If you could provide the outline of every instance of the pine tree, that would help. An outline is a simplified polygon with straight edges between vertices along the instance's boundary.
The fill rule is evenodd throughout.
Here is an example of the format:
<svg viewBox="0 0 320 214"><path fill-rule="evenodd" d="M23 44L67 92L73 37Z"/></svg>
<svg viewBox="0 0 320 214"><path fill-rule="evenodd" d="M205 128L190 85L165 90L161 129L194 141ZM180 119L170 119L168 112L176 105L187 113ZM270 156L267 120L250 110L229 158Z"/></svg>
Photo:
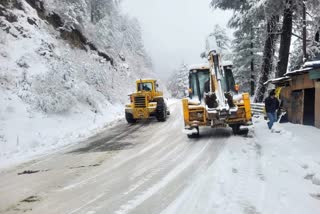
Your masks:
<svg viewBox="0 0 320 214"><path fill-rule="evenodd" d="M210 51L212 45L217 47L214 48L218 48L220 53L229 49L230 47L230 40L226 32L226 29L217 24L216 24L212 33L210 34L209 35L206 40L206 50L209 51ZM215 42L217 44L211 44L210 37L213 37L214 39L215 40L211 42Z"/></svg>
<svg viewBox="0 0 320 214"><path fill-rule="evenodd" d="M262 58L262 54L263 45L260 38L261 31L260 29L254 30L247 30L248 32L243 31L242 29L235 30L234 36L235 38L232 43L233 69L235 78L238 84L240 84L244 91L250 91L252 96L255 91L255 83L257 78L257 74L261 64Z"/></svg>
<svg viewBox="0 0 320 214"><path fill-rule="evenodd" d="M188 95L186 93L189 87L189 79L188 81L189 75L189 70L187 65L183 63L182 63L179 69L173 71L173 72L168 83L167 87L170 91L173 97L178 98L182 98Z"/></svg>
<svg viewBox="0 0 320 214"><path fill-rule="evenodd" d="M235 76L236 80L241 86L244 90L249 91L253 94L255 90L255 83L257 79L259 68L261 65L262 58L261 54L263 51L263 43L262 41L265 37L263 29L265 28L263 11L258 7L256 7L256 1L249 0L243 1L214 0L213 0L212 2L212 6L221 8L222 9L230 9L234 10L234 14L229 22L229 26L236 29L234 36L235 38L232 43L232 57Z"/></svg>
<svg viewBox="0 0 320 214"><path fill-rule="evenodd" d="M301 68L305 61L308 60L319 59L318 55L320 54L320 49L319 36L320 17L319 12L320 6L319 2L314 0L308 1L299 1L296 3L296 7L294 15L293 30L293 35L295 39L293 43L292 51L290 59L290 70L295 70ZM303 33L304 35L303 29L305 25L306 30L307 30L305 39ZM303 20L303 13L306 13L306 20ZM306 52L304 56L303 51L305 45L305 50ZM303 11L305 7L306 11ZM304 45L304 40L306 41Z"/></svg>
<svg viewBox="0 0 320 214"><path fill-rule="evenodd" d="M250 64L253 72L255 65L254 61L259 63L259 55L255 55L255 51L250 51L248 39L251 30L255 30L258 25L260 29L265 29L264 33L259 33L260 40L264 40L263 49L263 55L260 66L259 76L257 80L258 85L255 91L255 101L260 102L263 100L266 90L265 81L274 76L281 76L285 74L287 70L291 44L292 33L298 34L299 40L294 41L295 47L305 49L306 50L304 55L310 58L314 58L320 50L316 37L320 24L319 12L320 6L318 0L281 0L277 1L271 0L244 0L240 1L226 0L211 0L211 6L222 9L230 9L234 11L234 15L229 24L232 27L236 28L235 39L233 43L235 56L234 61L235 68L237 75L247 79L249 75L246 71ZM304 60L298 49L294 50L291 59L291 63L293 67L297 67ZM279 35L281 35L279 54L274 54L277 51ZM251 63L248 62L250 58L248 52L251 52ZM307 18L302 18L304 14L307 14ZM301 29L305 29L304 33L300 33ZM250 50L254 50L254 42ZM304 38L302 43L299 39ZM253 81L254 77L252 74L251 78ZM303 13L304 8L307 12ZM253 88L251 83L251 92ZM308 34L306 37L302 35ZM254 40L254 36L250 39ZM278 65L274 65L276 61Z"/></svg>

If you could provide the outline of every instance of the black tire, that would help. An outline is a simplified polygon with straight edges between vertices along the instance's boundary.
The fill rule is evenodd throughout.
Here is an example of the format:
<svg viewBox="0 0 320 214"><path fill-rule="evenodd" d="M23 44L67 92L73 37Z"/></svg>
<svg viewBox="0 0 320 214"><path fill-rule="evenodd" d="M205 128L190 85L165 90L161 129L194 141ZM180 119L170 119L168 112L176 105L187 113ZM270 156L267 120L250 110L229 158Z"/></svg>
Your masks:
<svg viewBox="0 0 320 214"><path fill-rule="evenodd" d="M200 133L199 128L198 126L196 129L197 132L196 133L188 134L187 133L187 137L191 139L198 138L200 137Z"/></svg>
<svg viewBox="0 0 320 214"><path fill-rule="evenodd" d="M133 115L131 113L125 112L125 116L126 120L129 124L133 124L136 123L137 120L133 118Z"/></svg>
<svg viewBox="0 0 320 214"><path fill-rule="evenodd" d="M232 129L234 135L238 135L240 132L240 125L238 124L233 124L235 125L230 125L230 126Z"/></svg>
<svg viewBox="0 0 320 214"><path fill-rule="evenodd" d="M166 121L167 114L167 110L166 105L163 99L159 99L157 102L156 115L156 117L159 122L163 122Z"/></svg>

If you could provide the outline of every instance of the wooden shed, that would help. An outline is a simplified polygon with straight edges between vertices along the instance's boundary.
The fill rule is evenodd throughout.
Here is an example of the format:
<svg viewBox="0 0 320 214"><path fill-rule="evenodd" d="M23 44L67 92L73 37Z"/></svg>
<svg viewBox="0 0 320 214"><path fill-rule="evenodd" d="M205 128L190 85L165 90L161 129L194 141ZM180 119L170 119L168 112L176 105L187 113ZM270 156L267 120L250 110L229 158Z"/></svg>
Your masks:
<svg viewBox="0 0 320 214"><path fill-rule="evenodd" d="M303 69L298 70L287 73L285 77L280 78L268 81L279 87L282 87L280 97L282 103L282 107L287 111L287 117L290 122L297 124L301 124L315 126L320 128L320 61L314 62L306 63Z"/></svg>

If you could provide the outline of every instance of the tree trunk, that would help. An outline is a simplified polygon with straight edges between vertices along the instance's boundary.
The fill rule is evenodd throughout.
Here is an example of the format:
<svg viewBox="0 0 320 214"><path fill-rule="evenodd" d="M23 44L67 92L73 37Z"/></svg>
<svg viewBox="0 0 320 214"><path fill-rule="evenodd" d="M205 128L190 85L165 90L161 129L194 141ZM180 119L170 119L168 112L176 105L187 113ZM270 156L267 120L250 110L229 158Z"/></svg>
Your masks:
<svg viewBox="0 0 320 214"><path fill-rule="evenodd" d="M251 62L251 78L250 76L251 80L250 86L251 90L249 91L251 91L251 95L253 96L255 91L255 82L254 67L254 60L252 57Z"/></svg>
<svg viewBox="0 0 320 214"><path fill-rule="evenodd" d="M274 44L277 37L276 38L276 33L278 17L273 15L267 23L267 34L264 48L263 59L258 83L255 95L255 102L262 102L263 100L266 89L266 87L264 84L268 79L271 69L272 69L273 55L275 49Z"/></svg>
<svg viewBox="0 0 320 214"><path fill-rule="evenodd" d="M303 62L305 62L306 61L308 57L307 52L307 30L306 15L306 8L305 1L303 1Z"/></svg>
<svg viewBox="0 0 320 214"><path fill-rule="evenodd" d="M254 71L255 73L254 68L254 55L253 50L254 46L253 41L254 40L253 29L251 29L251 58L252 56L251 61L251 66L250 64L251 69L250 84L251 93L250 93L252 97L254 95L255 89L255 76Z"/></svg>
<svg viewBox="0 0 320 214"><path fill-rule="evenodd" d="M276 77L280 77L284 76L287 71L291 43L292 29L293 19L293 15L292 0L286 0L287 5L284 11L283 20L282 30L281 37L279 55L279 61L277 65L277 70Z"/></svg>
<svg viewBox="0 0 320 214"><path fill-rule="evenodd" d="M95 24L96 23L95 16L96 8L96 4L94 0L92 0L90 4L91 8L91 12L90 15L91 17L90 18L92 23Z"/></svg>

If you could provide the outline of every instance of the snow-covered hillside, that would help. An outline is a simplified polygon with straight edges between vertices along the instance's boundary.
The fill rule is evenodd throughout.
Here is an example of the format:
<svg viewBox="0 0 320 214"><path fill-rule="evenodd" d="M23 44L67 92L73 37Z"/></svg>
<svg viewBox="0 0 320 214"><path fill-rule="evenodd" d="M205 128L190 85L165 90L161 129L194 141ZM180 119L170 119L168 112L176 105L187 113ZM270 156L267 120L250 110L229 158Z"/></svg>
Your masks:
<svg viewBox="0 0 320 214"><path fill-rule="evenodd" d="M0 160L1 164L10 162L14 159L30 156L74 141L84 137L109 123L123 114L123 105L128 99L128 95L134 88L134 80L145 76L152 77L151 63L143 48L139 26L136 21L121 14L116 3L112 1L74 1L8 0L0 1ZM100 9L93 11L93 6Z"/></svg>

